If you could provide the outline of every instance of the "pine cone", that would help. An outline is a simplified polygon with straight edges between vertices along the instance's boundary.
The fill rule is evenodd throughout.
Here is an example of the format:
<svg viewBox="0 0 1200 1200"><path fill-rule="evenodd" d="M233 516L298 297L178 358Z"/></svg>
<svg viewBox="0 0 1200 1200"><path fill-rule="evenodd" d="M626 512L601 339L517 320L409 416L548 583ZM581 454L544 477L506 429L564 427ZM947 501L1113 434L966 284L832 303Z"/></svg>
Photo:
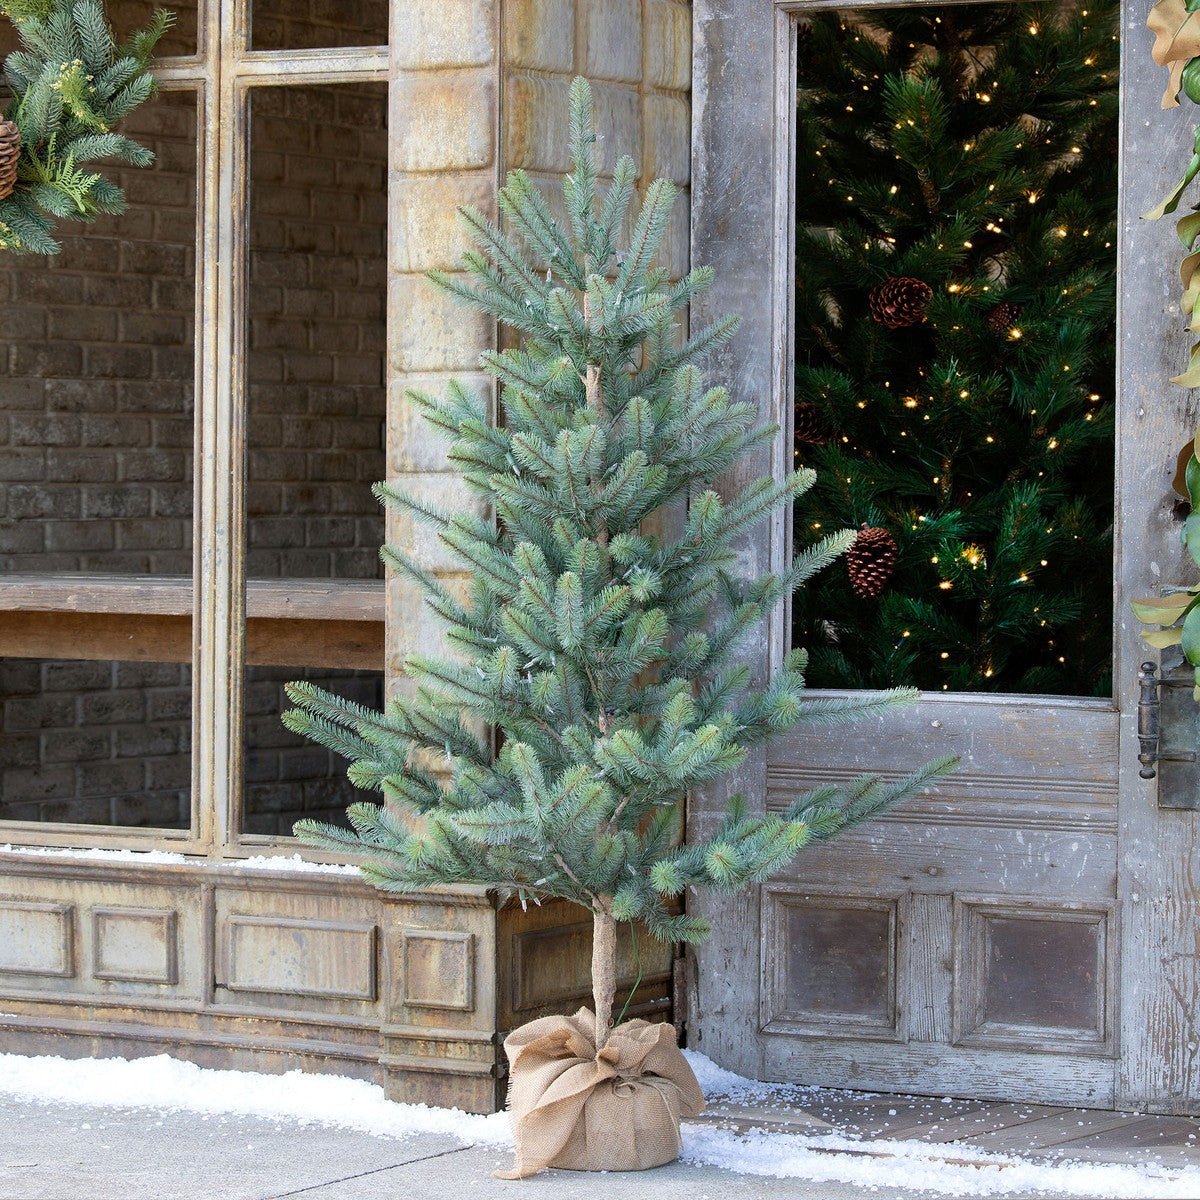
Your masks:
<svg viewBox="0 0 1200 1200"><path fill-rule="evenodd" d="M11 195L16 185L21 144L20 132L16 124L6 120L0 120L0 201Z"/></svg>
<svg viewBox="0 0 1200 1200"><path fill-rule="evenodd" d="M864 524L846 556L847 571L852 588L856 595L864 599L873 599L883 591L894 571L898 556L898 549L894 537L885 529Z"/></svg>
<svg viewBox="0 0 1200 1200"><path fill-rule="evenodd" d="M925 311L933 296L933 289L922 280L904 277L893 277L874 287L868 295L868 304L874 320L890 329L897 329L916 325L924 321Z"/></svg>
<svg viewBox="0 0 1200 1200"><path fill-rule="evenodd" d="M1014 302L1001 302L990 311L985 319L985 323L990 331L996 334L1006 334L1019 318L1022 311L1022 305Z"/></svg>
<svg viewBox="0 0 1200 1200"><path fill-rule="evenodd" d="M804 445L819 445L828 441L828 437L820 430L816 407L812 403L801 402L796 404L794 412L794 446L797 451Z"/></svg>

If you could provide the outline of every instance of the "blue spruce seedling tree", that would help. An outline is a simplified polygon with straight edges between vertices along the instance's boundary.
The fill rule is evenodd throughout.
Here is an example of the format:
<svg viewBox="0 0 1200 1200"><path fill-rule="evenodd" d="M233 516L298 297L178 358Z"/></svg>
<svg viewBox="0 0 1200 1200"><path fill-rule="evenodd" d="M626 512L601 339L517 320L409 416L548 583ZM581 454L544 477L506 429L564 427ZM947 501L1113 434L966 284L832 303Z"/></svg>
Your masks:
<svg viewBox="0 0 1200 1200"><path fill-rule="evenodd" d="M702 267L673 284L654 262L676 194L668 181L651 182L625 247L617 248L635 192L635 165L622 157L604 193L597 184L591 91L581 78L571 91L571 171L564 183L566 230L522 171L510 174L498 202L513 237L470 208L461 214L477 247L464 261L471 281L434 272L432 282L518 332L521 347L483 354L483 365L498 384L504 424L492 425L484 402L453 383L442 398L411 394L428 421L452 439L450 457L496 519L441 510L386 483L375 489L383 502L429 525L473 575L468 599L455 598L423 565L392 546L381 551L389 568L416 584L445 625L453 657L413 655L405 668L411 691L375 712L302 682L289 685L288 725L351 760L349 779L386 800L350 806L351 830L304 820L295 829L306 842L363 855L363 876L385 890L401 892L441 884L483 884L522 898L559 897L589 909L595 921L592 964L597 1046L607 1039L613 1011L617 923L638 921L662 941L700 941L708 926L679 910L687 888L739 889L769 877L809 843L828 839L917 791L949 764L941 760L896 783L868 779L809 792L780 814L759 815L735 798L723 823L706 841L682 841L682 810L688 791L736 768L751 747L801 722L829 724L903 703L914 694L901 690L851 697L805 698L806 652L794 650L764 689L754 689L737 650L777 603L852 545L853 531L837 532L798 556L785 573L744 580L736 573L736 540L812 487L813 471L757 480L723 501L712 484L746 452L778 434L755 423L756 410L703 383L697 361L733 335L737 321L724 319L679 341L679 315L712 276ZM682 513L671 537L646 532L647 520L668 506Z"/></svg>

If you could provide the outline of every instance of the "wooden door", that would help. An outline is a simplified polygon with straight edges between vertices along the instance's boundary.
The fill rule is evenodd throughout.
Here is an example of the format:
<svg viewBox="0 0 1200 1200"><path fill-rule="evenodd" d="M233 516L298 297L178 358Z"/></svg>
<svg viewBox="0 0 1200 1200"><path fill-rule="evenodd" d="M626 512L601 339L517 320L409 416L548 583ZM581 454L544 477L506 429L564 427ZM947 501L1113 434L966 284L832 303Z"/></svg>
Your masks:
<svg viewBox="0 0 1200 1200"><path fill-rule="evenodd" d="M1189 156L1193 111L1159 112L1163 73L1151 63L1143 0L1123 0L1122 42L1113 695L1102 699L959 693L926 694L904 713L839 730L794 733L750 760L726 789L695 797L690 820L696 833L712 826L732 790L772 812L809 787L870 771L893 777L939 754L959 754L961 768L937 789L830 845L807 852L768 886L734 899L695 898L691 908L710 917L716 932L694 964L688 1039L722 1064L759 1078L846 1087L1185 1112L1200 1107L1200 914L1194 880L1198 815L1186 808L1200 790L1178 774L1195 767L1168 763L1159 781L1139 778L1135 721L1139 663L1149 658L1127 609L1128 598L1193 576L1178 547L1179 511L1170 490L1176 454L1197 423L1195 398L1166 382L1187 357L1187 339L1176 313L1177 254L1170 228L1138 219L1166 191ZM720 283L695 317L740 310L744 327L711 373L785 429L752 469L783 473L790 465L795 29L801 12L898 6L891 0L859 4L696 0L693 262L713 264ZM778 569L791 551L790 523L781 519L745 546L747 569ZM758 681L766 681L790 646L786 613L781 612L747 657Z"/></svg>

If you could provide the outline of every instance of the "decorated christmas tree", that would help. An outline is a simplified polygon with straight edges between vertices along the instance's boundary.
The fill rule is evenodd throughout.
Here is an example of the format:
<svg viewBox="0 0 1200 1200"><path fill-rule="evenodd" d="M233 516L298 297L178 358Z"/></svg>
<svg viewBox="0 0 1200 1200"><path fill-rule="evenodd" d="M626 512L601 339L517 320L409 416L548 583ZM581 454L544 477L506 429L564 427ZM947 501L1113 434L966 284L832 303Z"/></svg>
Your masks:
<svg viewBox="0 0 1200 1200"><path fill-rule="evenodd" d="M737 767L751 747L801 721L825 725L894 706L910 697L900 689L856 698L806 698L804 650L794 650L765 688L753 688L736 650L777 604L848 549L855 534L836 530L799 554L785 574L741 579L734 546L740 534L812 488L812 470L756 480L723 501L713 483L748 450L779 432L755 426L755 408L703 383L697 362L735 332L732 319L678 337L680 312L711 277L703 267L672 284L654 262L676 194L665 180L649 184L637 220L626 220L635 191L635 164L623 157L607 187L597 184L591 92L581 79L572 87L571 150L574 166L564 185L567 230L523 172L512 173L498 198L511 238L475 210L461 214L478 248L465 259L469 277L436 274L434 282L517 331L522 345L482 356L499 387L503 425L488 421L486 401L452 384L443 397L411 397L452 443L450 457L496 518L442 511L389 485L378 486L380 499L429 525L472 574L470 595L459 599L404 551L384 548L390 570L414 583L444 622L453 657L413 656L406 665L407 692L376 713L302 683L290 685L287 724L351 759L351 781L386 798L349 809L352 830L301 822L296 833L320 845L364 854L363 875L384 889L406 892L436 884L484 884L523 902L558 896L592 913L594 1010L585 1033L598 1051L609 1039L614 1001L616 925L636 921L664 941L698 941L708 929L681 908L689 886L736 890L780 870L809 842L827 839L920 789L948 764L941 761L899 781L864 780L803 795L780 814L763 815L738 798L721 826L695 844L682 841L682 811L687 791ZM683 509L676 535L656 536L642 524L669 505ZM628 1129L613 1142L625 1154Z"/></svg>
<svg viewBox="0 0 1200 1200"><path fill-rule="evenodd" d="M817 469L817 482L794 517L796 544L802 550L832 528L857 527L861 537L843 565L822 575L793 604L795 641L811 650L810 683L844 688L910 684L926 688L1074 694L1108 693L1111 644L1117 69L1117 5L1111 0L1091 4L978 4L816 15L800 32L797 171L795 446L797 464Z"/></svg>
<svg viewBox="0 0 1200 1200"><path fill-rule="evenodd" d="M0 0L0 17L13 21L21 46L4 60L1 80L9 96L0 123L0 250L53 255L61 248L52 233L57 220L90 221L101 215L124 212L125 193L94 164L112 160L145 168L154 161L151 151L118 131L119 122L153 95L157 85L150 70L155 47L174 19L161 9L124 44L117 44L101 0Z"/></svg>

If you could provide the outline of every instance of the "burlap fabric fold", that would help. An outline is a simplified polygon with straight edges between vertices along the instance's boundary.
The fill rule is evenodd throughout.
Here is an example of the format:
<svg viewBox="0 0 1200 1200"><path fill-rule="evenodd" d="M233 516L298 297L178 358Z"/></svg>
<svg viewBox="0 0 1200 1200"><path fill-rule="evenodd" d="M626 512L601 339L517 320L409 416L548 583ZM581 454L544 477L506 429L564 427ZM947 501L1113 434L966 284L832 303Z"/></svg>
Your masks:
<svg viewBox="0 0 1200 1200"><path fill-rule="evenodd" d="M538 1019L515 1030L503 1043L510 1063L509 1107L515 1135L516 1159L512 1170L495 1173L502 1179L526 1178L547 1167L584 1171L626 1171L647 1169L674 1161L680 1153L680 1119L700 1114L705 1103L694 1074L678 1047L674 1027L634 1019L615 1028L599 1053L594 1042L594 1016L586 1007L573 1015Z"/></svg>

